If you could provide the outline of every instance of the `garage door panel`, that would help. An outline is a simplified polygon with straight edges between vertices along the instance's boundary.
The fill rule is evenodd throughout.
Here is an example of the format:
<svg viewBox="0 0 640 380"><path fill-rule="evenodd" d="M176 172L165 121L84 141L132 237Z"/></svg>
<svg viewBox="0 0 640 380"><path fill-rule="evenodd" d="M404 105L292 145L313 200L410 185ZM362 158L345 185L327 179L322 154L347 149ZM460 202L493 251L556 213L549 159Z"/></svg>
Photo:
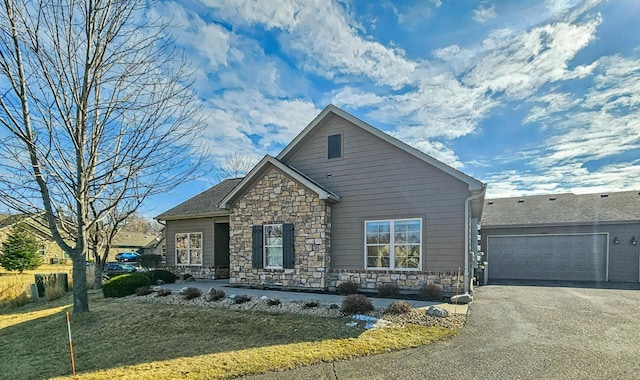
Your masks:
<svg viewBox="0 0 640 380"><path fill-rule="evenodd" d="M521 236L489 236L488 255L490 279L556 280L565 281L606 281L606 250L607 242L606 235L600 234L593 235L555 235Z"/></svg>

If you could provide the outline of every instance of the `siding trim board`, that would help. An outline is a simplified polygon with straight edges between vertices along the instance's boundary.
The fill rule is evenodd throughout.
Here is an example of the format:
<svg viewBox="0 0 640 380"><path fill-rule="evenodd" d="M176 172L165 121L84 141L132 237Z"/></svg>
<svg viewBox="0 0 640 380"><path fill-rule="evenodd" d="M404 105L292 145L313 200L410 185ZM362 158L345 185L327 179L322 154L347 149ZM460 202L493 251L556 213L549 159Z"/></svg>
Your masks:
<svg viewBox="0 0 640 380"><path fill-rule="evenodd" d="M491 279L492 264L491 261L491 238L517 238L538 237L579 236L593 236L600 235L605 237L604 251L605 257L604 256L605 263L604 281L609 281L610 240L609 232L587 232L585 233L561 233L539 234L509 234L487 235L486 246L486 251L488 264L488 276L490 281ZM594 278L593 282L598 282L598 280ZM554 257L558 252L553 252ZM515 280L519 278L511 278ZM585 280L577 280L581 282ZM560 280L559 278L554 280Z"/></svg>

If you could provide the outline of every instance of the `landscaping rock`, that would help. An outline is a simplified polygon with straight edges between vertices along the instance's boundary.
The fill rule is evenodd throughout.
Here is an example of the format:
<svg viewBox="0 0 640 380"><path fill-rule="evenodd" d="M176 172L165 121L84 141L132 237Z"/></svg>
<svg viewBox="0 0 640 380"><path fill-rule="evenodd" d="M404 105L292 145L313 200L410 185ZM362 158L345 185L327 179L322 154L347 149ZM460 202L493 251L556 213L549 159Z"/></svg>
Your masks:
<svg viewBox="0 0 640 380"><path fill-rule="evenodd" d="M185 292L188 292L189 287L184 287L182 288L178 291L179 296L180 295L183 295L187 293Z"/></svg>
<svg viewBox="0 0 640 380"><path fill-rule="evenodd" d="M470 294L466 293L460 295L452 296L450 300L450 303L455 304L466 304L470 303L473 299L473 298Z"/></svg>
<svg viewBox="0 0 640 380"><path fill-rule="evenodd" d="M156 285L161 286L159 285L163 285L166 283L163 280L159 279L156 280Z"/></svg>
<svg viewBox="0 0 640 380"><path fill-rule="evenodd" d="M187 276L184 280L184 282L191 282L195 281L195 278L193 276L189 275L188 274L188 278Z"/></svg>
<svg viewBox="0 0 640 380"><path fill-rule="evenodd" d="M436 306L431 306L427 309L426 313L429 315L437 317L444 318L449 317L449 311L440 307Z"/></svg>
<svg viewBox="0 0 640 380"><path fill-rule="evenodd" d="M157 292L161 290L163 288L160 286L155 286L151 289L155 292Z"/></svg>

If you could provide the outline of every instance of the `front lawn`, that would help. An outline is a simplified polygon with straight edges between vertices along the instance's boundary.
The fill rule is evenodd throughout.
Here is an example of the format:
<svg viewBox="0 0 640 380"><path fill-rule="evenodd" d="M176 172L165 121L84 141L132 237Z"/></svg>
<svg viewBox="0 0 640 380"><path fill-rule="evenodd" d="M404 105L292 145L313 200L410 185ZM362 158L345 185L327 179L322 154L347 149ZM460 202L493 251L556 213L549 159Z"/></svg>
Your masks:
<svg viewBox="0 0 640 380"><path fill-rule="evenodd" d="M91 313L71 316L76 367L81 379L125 378L152 379L191 378L196 379L222 378L280 370L321 362L328 362L419 346L453 336L458 331L437 327L413 326L367 330L360 327L346 327L349 318L327 318L289 314L277 314L216 308L114 299L103 299L101 292L90 291ZM67 295L61 299L43 304L31 304L17 309L0 312L0 351L4 353L0 364L0 373L9 378L69 378L71 367L65 312L71 310L71 297Z"/></svg>

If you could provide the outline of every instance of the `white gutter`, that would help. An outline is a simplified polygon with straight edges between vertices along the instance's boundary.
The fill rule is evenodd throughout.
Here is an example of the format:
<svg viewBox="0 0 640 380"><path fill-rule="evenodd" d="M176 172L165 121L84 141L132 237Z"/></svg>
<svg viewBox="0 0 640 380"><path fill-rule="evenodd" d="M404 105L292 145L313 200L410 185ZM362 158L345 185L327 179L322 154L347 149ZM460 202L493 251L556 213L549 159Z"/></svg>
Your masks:
<svg viewBox="0 0 640 380"><path fill-rule="evenodd" d="M464 247L464 282L464 292L469 293L470 278L469 277L469 240L470 236L469 231L469 221L470 219L469 214L470 202L475 199L480 198L483 194L481 191L481 193L469 196L465 201L465 211L464 216L465 220L464 237L465 244Z"/></svg>

